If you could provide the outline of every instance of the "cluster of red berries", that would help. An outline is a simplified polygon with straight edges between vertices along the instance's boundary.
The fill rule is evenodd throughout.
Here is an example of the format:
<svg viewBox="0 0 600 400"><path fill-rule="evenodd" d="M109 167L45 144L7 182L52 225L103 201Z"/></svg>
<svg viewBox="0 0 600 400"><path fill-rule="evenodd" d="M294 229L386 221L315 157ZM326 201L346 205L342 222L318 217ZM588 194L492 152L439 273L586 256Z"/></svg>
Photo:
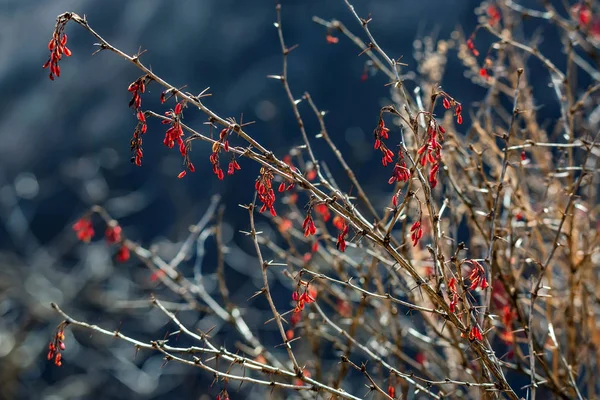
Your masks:
<svg viewBox="0 0 600 400"><path fill-rule="evenodd" d="M61 351L65 351L65 346L64 342L65 338L63 326L64 323L59 326L56 333L52 339L49 344L49 351L47 355L47 360L54 360L54 364L57 366L62 366L62 356Z"/></svg>
<svg viewBox="0 0 600 400"><path fill-rule="evenodd" d="M501 318L504 328L504 330L500 333L499 337L506 343L514 343L514 335L512 327L514 320L516 316L515 312L510 306L506 305L502 309L501 314Z"/></svg>
<svg viewBox="0 0 600 400"><path fill-rule="evenodd" d="M388 184L392 184L395 182L406 182L410 179L411 175L410 171L407 166L404 158L404 154L402 150L399 150L396 165L395 163L392 175L388 180Z"/></svg>
<svg viewBox="0 0 600 400"><path fill-rule="evenodd" d="M352 307L351 303L347 300L346 300L339 298L336 301L337 311L341 317L348 318L352 315Z"/></svg>
<svg viewBox="0 0 600 400"><path fill-rule="evenodd" d="M477 340L478 341L483 341L483 336L481 330L475 325L473 325L470 330L468 336L471 341Z"/></svg>
<svg viewBox="0 0 600 400"><path fill-rule="evenodd" d="M500 310L500 315L503 329L498 335L499 338L507 344L513 344L515 341L515 332L513 329L514 322L517 317L517 314L511 303L510 297L501 281L496 283L492 290L492 300L496 308ZM507 355L508 359L514 356L514 349L511 349Z"/></svg>
<svg viewBox="0 0 600 400"><path fill-rule="evenodd" d="M428 178L432 189L436 187L438 182L437 176L439 169L440 164L439 161L433 165L432 166L429 173Z"/></svg>
<svg viewBox="0 0 600 400"><path fill-rule="evenodd" d="M145 75L137 79L128 86L128 92L132 93L132 97L129 103L129 107L138 110L141 108L141 104L142 102L141 98L141 94L145 93L146 86L147 80L149 80L148 76Z"/></svg>
<svg viewBox="0 0 600 400"><path fill-rule="evenodd" d="M468 290L475 290L479 286L483 290L487 288L489 284L485 276L485 271L483 267L480 263L475 260L466 260L465 263L470 263L473 267L473 268L468 278L472 282Z"/></svg>
<svg viewBox="0 0 600 400"><path fill-rule="evenodd" d="M291 328L286 331L286 338L288 341L294 339L294 329L301 320L302 316L302 311L306 304L312 303L316 301L317 292L314 287L310 286L308 282L300 280L298 284L297 290L292 293L292 299L295 305L290 321ZM304 288L303 292L300 294L301 288Z"/></svg>
<svg viewBox="0 0 600 400"><path fill-rule="evenodd" d="M294 188L295 187L295 183L294 182L287 184L285 184L287 183L282 181L278 187L278 192L281 193L287 190L288 191Z"/></svg>
<svg viewBox="0 0 600 400"><path fill-rule="evenodd" d="M302 319L302 309L303 311L306 304L314 303L317 297L317 291L312 287L309 288L309 283L302 281L298 285L298 289L292 293L292 299L295 304L290 321L290 326L292 327L285 332L285 336L287 340L292 340L294 337L294 329ZM304 292L300 295L300 286L305 287Z"/></svg>
<svg viewBox="0 0 600 400"><path fill-rule="evenodd" d="M462 124L463 120L462 115L462 107L461 103L457 102L455 99L444 96L443 103L443 107L446 109L454 108L454 115L456 116L458 124ZM444 133L445 131L441 132Z"/></svg>
<svg viewBox="0 0 600 400"><path fill-rule="evenodd" d="M218 157L218 153L222 147L225 152L229 152L229 143L228 138L232 128L228 127L221 130L219 140L213 144L213 154L210 158L210 160L213 165L213 171L219 179L223 179L223 175L222 171L219 166ZM236 171L242 169L232 153L232 157L228 165L227 175L233 175Z"/></svg>
<svg viewBox="0 0 600 400"><path fill-rule="evenodd" d="M501 16L499 10L493 5L488 8L488 14L490 25L496 25L500 20ZM491 58L486 57L484 66L480 67L479 74L483 79L489 80L491 76L489 72L491 68L492 64ZM467 41L467 46L471 53L476 57L480 55L479 51L475 47L474 41L475 35L475 31ZM462 122L462 118L459 114L461 113L454 111L457 116L457 121L460 125Z"/></svg>
<svg viewBox="0 0 600 400"><path fill-rule="evenodd" d="M326 38L327 43L332 44L337 44L339 42L339 38L334 36L330 34L328 34L327 33Z"/></svg>
<svg viewBox="0 0 600 400"><path fill-rule="evenodd" d="M274 177L272 170L263 166L261 167L260 174L255 184L255 188L257 192L258 198L263 204L259 212L263 212L268 209L272 217L277 215L275 208L274 210L275 195L274 191L272 187L272 181Z"/></svg>
<svg viewBox="0 0 600 400"><path fill-rule="evenodd" d="M110 222L105 231L105 237L108 244L118 244L119 248L115 256L116 261L121 262L125 262L129 260L130 256L130 249L123 243L122 228L115 222ZM92 221L89 216L84 216L75 222L72 228L76 233L78 239L83 242L89 243L95 234Z"/></svg>
<svg viewBox="0 0 600 400"><path fill-rule="evenodd" d="M399 189L392 197L392 205L395 207L399 206L398 205L398 198L400 195L401 191Z"/></svg>
<svg viewBox="0 0 600 400"><path fill-rule="evenodd" d="M496 25L500 22L501 18L501 14L499 8L492 4L487 7L486 12L486 13L488 17L488 21L491 26L495 26Z"/></svg>
<svg viewBox="0 0 600 400"><path fill-rule="evenodd" d="M457 290L457 282L456 278L452 277L448 282L448 287L447 287L450 298L449 308L451 313L455 313L456 311L456 306L458 303L459 298Z"/></svg>
<svg viewBox="0 0 600 400"><path fill-rule="evenodd" d="M526 161L527 159L527 155L525 150L522 150L521 155L520 153L520 158L522 162Z"/></svg>
<svg viewBox="0 0 600 400"><path fill-rule="evenodd" d="M311 211L309 210L307 214L303 223L302 228L304 232L304 236L307 237L311 235L315 235L316 233L316 226L312 217Z"/></svg>
<svg viewBox="0 0 600 400"><path fill-rule="evenodd" d="M412 225L410 229L411 235L411 239L413 247L415 247L416 246L423 235L422 223L421 222L421 217L419 217L419 220L415 221Z"/></svg>
<svg viewBox="0 0 600 400"><path fill-rule="evenodd" d="M308 163L306 167L306 169L305 176L307 180L312 181L317 177L317 171L313 163Z"/></svg>
<svg viewBox="0 0 600 400"><path fill-rule="evenodd" d="M303 369L301 373L304 378L311 378L311 373L307 368ZM302 386L304 383L302 379L300 378L296 378L295 383L296 386Z"/></svg>
<svg viewBox="0 0 600 400"><path fill-rule="evenodd" d="M230 397L226 389L224 389L216 396L216 400L230 400Z"/></svg>
<svg viewBox="0 0 600 400"><path fill-rule="evenodd" d="M115 223L110 223L107 227L105 231L105 237L107 241L107 243L111 244L115 244L121 242L122 240L122 230L121 226Z"/></svg>
<svg viewBox="0 0 600 400"><path fill-rule="evenodd" d="M468 277L471 283L467 290L474 290L478 287L485 290L489 285L485 276L485 271L482 265L475 260L470 259L463 262L472 264L473 268ZM449 309L451 313L455 313L459 298L457 287L457 279L453 277L448 281L447 290L450 298ZM473 325L470 330L468 336L469 340L474 341L472 340L483 341L483 335L480 329L475 325Z"/></svg>
<svg viewBox="0 0 600 400"><path fill-rule="evenodd" d="M146 76L142 76L129 85L128 91L133 94L128 106L135 109L138 123L134 131L132 139L130 141L130 149L133 154L131 158L131 162L138 166L142 165L143 152L142 145L143 141L141 136L146 133L147 129L146 118L144 113L141 109L141 94L145 92L146 82L149 78Z"/></svg>
<svg viewBox="0 0 600 400"><path fill-rule="evenodd" d="M427 141L418 149L417 153L420 158L420 163L423 167L428 163L432 164L429 174L429 181L432 188L437 187L437 174L439 170L439 166L441 161L442 149L442 144L444 140L445 129L433 119L431 119L427 132ZM444 107L447 100L448 99L444 98Z"/></svg>
<svg viewBox="0 0 600 400"><path fill-rule="evenodd" d="M300 281L298 289L292 293L292 299L296 304L294 309L294 313L300 313L304 309L305 305L312 303L316 301L317 292L315 288L309 285L309 283L304 281ZM300 287L305 287L301 294L300 292Z"/></svg>
<svg viewBox="0 0 600 400"><path fill-rule="evenodd" d="M185 169L178 174L178 178L182 178L186 175L187 171L194 172L195 168L189 157L189 141L187 144L183 139L183 130L181 120L183 116L182 112L185 105L185 99L176 104L175 109L165 112L165 116L170 118L162 121L163 124L170 124L171 126L166 130L163 142L164 145L169 148L173 148L177 144L181 155L184 159Z"/></svg>
<svg viewBox="0 0 600 400"><path fill-rule="evenodd" d="M322 203L314 206L313 209L316 213L322 217L324 222L328 222L331 218L331 213L326 203Z"/></svg>
<svg viewBox="0 0 600 400"><path fill-rule="evenodd" d="M212 165L212 169L214 174L221 180L224 178L224 173L220 166L219 159L219 154L222 149L229 152L229 143L228 138L231 128L227 127L222 129L219 135L219 140L213 143L212 152L209 158ZM238 165L236 161L235 164L230 163L234 169L228 168L228 174L233 174L236 169L236 164L239 170L239 163Z"/></svg>
<svg viewBox="0 0 600 400"><path fill-rule="evenodd" d="M141 129L140 127L141 133L145 133L147 131L147 127L145 115L141 110L139 110L136 115L139 123L141 124Z"/></svg>
<svg viewBox="0 0 600 400"><path fill-rule="evenodd" d="M586 27L592 23L593 20L594 25L592 28L592 34L597 35L597 31L598 27L597 26L598 20L594 18L592 11L586 4L582 2L577 2L579 3L573 5L570 10L572 15L577 21L578 25Z"/></svg>
<svg viewBox="0 0 600 400"><path fill-rule="evenodd" d="M83 217L78 220L72 227L72 228L76 233L78 240L79 240L88 244L93 237L95 233L91 219L87 217Z"/></svg>
<svg viewBox="0 0 600 400"><path fill-rule="evenodd" d="M299 324L302 319L302 313L300 312L295 312L295 308L294 311L291 316L290 319L290 329L286 330L286 337L288 341L293 339L295 334L294 331L295 327ZM299 297L298 296L298 300L293 301L299 302ZM292 297L294 300L295 297L293 294Z"/></svg>
<svg viewBox="0 0 600 400"><path fill-rule="evenodd" d="M486 10L488 21L491 26L495 26L500 22L501 16L499 9L495 5L490 5ZM493 63L490 58L486 56L484 61L484 65L479 69L479 75L486 80L490 80L490 71ZM478 57L480 54L478 50L475 47L474 41L477 30L473 32L467 41L467 47L474 57Z"/></svg>
<svg viewBox="0 0 600 400"><path fill-rule="evenodd" d="M167 125L171 125L167 130L164 137L163 142L164 145L169 148L173 148L177 142L182 155L186 153L184 142L182 138L184 136L182 127L181 123L182 109L182 102L176 104L175 109L165 112L165 116L171 118L162 121L163 124Z"/></svg>
<svg viewBox="0 0 600 400"><path fill-rule="evenodd" d="M375 140L374 145L374 149L379 149L382 153L382 162L383 166L387 166L389 163L393 162L394 152L387 147L383 141L389 138L389 128L385 127L385 122L381 116L380 117L378 124L373 133Z"/></svg>
<svg viewBox="0 0 600 400"><path fill-rule="evenodd" d="M122 242L122 228L116 222L109 224L105 231L105 238L109 244L117 244ZM130 257L130 251L128 247L124 245L121 245L118 250L115 257L118 262L126 262Z"/></svg>
<svg viewBox="0 0 600 400"><path fill-rule="evenodd" d="M115 258L118 262L123 263L129 260L130 256L130 252L129 248L123 245L124 246L119 247L119 248L115 256Z"/></svg>
<svg viewBox="0 0 600 400"><path fill-rule="evenodd" d="M344 252L347 246L346 240L345 240L349 230L348 225L344 222L341 230L337 237L337 239L336 246L339 251Z"/></svg>
<svg viewBox="0 0 600 400"><path fill-rule="evenodd" d="M441 143L437 139L437 131L441 135L446 130L440 130L441 125L437 125L437 130L435 124L433 120L432 120L429 127L427 131L427 139L425 143L418 149L417 153L420 157L420 162L421 166L425 166L428 162L433 165L437 163L441 158L441 153L442 147Z"/></svg>
<svg viewBox="0 0 600 400"><path fill-rule="evenodd" d="M332 224L339 230L342 230L345 224L345 221L341 216L337 215L333 218Z"/></svg>
<svg viewBox="0 0 600 400"><path fill-rule="evenodd" d="M484 65L481 68L479 72L480 76L488 81L491 77L490 73L492 70L493 66L493 62L490 57L486 57L484 61Z"/></svg>
<svg viewBox="0 0 600 400"><path fill-rule="evenodd" d="M71 51L66 46L67 40L67 36L64 32L65 25L68 21L68 17L59 17L52 37L48 44L48 49L50 52L50 56L46 63L43 66L44 69L49 68L50 71L49 76L49 80L54 80L55 76L60 78L60 68L58 64L63 55L67 57L72 55Z"/></svg>

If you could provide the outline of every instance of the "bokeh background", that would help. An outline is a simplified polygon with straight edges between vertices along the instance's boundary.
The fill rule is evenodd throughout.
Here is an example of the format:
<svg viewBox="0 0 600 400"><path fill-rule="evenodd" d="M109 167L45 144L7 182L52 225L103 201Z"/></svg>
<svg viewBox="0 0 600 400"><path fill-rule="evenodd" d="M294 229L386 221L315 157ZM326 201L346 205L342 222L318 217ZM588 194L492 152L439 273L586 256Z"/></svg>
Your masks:
<svg viewBox="0 0 600 400"><path fill-rule="evenodd" d="M196 143L191 157L198 171L178 180L182 157L162 145L163 125L151 120L144 141L144 165L140 168L130 163L129 140L136 124L134 113L127 107L130 97L126 86L141 75L136 68L109 52L94 54L94 38L74 23L66 28L73 56L61 62L62 76L52 83L40 66L47 60L47 45L57 15L68 10L87 15L92 27L115 46L131 54L145 48L142 61L169 82L197 93L208 86L212 95L205 103L221 116L257 122L247 132L281 156L302 141L281 83L265 76L280 73L282 60L276 30L274 1L212 0L134 0L74 1L0 0L0 221L0 399L113 399L214 398L218 390L207 373L171 363L164 367L160 354L136 354L133 348L110 338L68 330L64 365L59 369L46 360L47 344L61 318L49 307L52 300L73 316L144 340L157 339L174 330L164 315L149 306L150 292L177 301L150 278L150 271L133 260L125 264L114 263L114 250L98 239L88 246L78 243L70 227L91 205L100 204L119 220L128 237L145 246L155 246L167 259L190 233L187 228L202 216L213 194L221 193L225 211L225 239L230 250L225 267L232 278L232 298L240 305L259 287L257 263L249 242L236 232L248 228L247 213L236 206L252 200L257 167L244 160L241 172L220 182L211 172L208 146ZM283 0L283 27L287 45L300 44L289 56L289 80L296 97L308 90L320 108L328 110L326 119L330 133L378 204L384 205L386 182L370 179L382 168L371 150L371 134L381 106L390 103L386 77L370 73L366 81L361 80L366 61L354 44L341 36L338 44L327 44L325 28L311 21L313 16L339 19L360 36L362 32L342 0ZM449 38L455 28L470 34L477 22L475 0L390 0L356 1L355 7L362 16L370 12L375 22L370 26L380 45L396 58L402 55L408 71L416 69L413 55L416 38ZM482 95L485 89L472 84L452 50L440 84L467 105ZM201 315L186 316L186 322L201 328L214 326L217 342L233 346L234 340L223 323ZM249 305L246 316L251 326L268 339L273 328L262 326L268 315L263 304ZM144 98L143 108L163 112L169 108L158 101L161 88L151 83ZM209 249L204 260L207 290L214 291L214 254ZM190 109L185 113L186 123L205 133L205 115ZM263 398L263 391L247 386L231 393L236 398ZM318 133L317 121L306 106L300 106L310 134ZM317 154L336 174L340 169L323 146L317 146Z"/></svg>

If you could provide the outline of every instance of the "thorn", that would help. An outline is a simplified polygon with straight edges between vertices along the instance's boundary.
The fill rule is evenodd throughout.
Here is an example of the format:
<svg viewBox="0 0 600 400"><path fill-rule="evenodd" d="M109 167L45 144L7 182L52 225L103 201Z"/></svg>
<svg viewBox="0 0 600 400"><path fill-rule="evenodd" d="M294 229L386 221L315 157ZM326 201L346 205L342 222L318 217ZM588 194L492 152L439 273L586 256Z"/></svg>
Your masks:
<svg viewBox="0 0 600 400"><path fill-rule="evenodd" d="M247 299L247 301L249 301L264 293L265 293L265 288L263 288L260 290L255 292L252 296Z"/></svg>

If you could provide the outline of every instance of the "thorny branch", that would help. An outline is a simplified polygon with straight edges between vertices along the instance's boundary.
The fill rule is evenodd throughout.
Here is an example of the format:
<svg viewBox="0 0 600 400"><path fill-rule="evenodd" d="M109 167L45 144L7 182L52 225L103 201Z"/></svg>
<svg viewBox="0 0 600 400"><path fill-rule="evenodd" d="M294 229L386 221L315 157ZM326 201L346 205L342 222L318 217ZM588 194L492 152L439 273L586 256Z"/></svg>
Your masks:
<svg viewBox="0 0 600 400"><path fill-rule="evenodd" d="M533 400L540 390L562 398L593 396L597 390L593 376L582 376L597 361L591 356L582 359L578 340L591 347L600 346L595 334L599 303L596 268L599 249L597 190L592 183L599 175L597 138L591 140L589 132L597 131L597 83L577 92L573 77L579 69L594 78L592 62L597 44L585 21L583 3L566 18L547 3L545 12L528 9L512 1L490 3L476 32L455 46L473 81L488 88L488 95L470 110L473 128L465 135L452 123L462 124L462 105L440 87L435 67L450 46L424 49L413 99L408 96L398 62L381 48L369 28L374 19L361 17L349 0L343 0L368 39L364 42L341 22L314 17L315 22L350 39L389 80L395 104L381 108L374 149L384 150L384 167L395 153L380 143L392 133L383 117L393 116L399 168L406 168L395 183L391 206L382 214L353 171L353 161L343 155L326 129L324 115L307 92L297 99L291 90L288 74L290 48L285 44L280 4L276 9L276 27L283 59L282 74L268 76L282 82L305 144L293 154L302 167L306 157L316 172L316 183L290 159L279 158L232 118L221 117L202 102L208 89L196 96L168 83L140 61L143 52L131 56L110 44L91 28L86 19L74 13L60 14L51 44L51 76L59 75L56 45L65 55L63 32L68 20L78 24L98 39L98 51L109 50L142 70L141 84L157 83L178 104L165 115L141 108L136 115L145 128L146 117L153 117L188 134L181 146L182 156L194 140L209 142L215 154L221 151L256 162L261 168L255 191L272 191L272 180L279 182L284 213L271 211L270 221L279 231L281 241L256 230L256 200L248 206L251 239L258 259L262 286L252 298L266 298L275 327L286 353L276 353L260 341L230 297L227 288L227 262L222 235L222 210L215 227L210 225L219 203L214 198L206 214L195 226L175 257L169 262L114 231L119 226L102 207L94 207L75 225L81 240L89 241L92 213L100 216L108 227L123 259L131 251L194 311L208 310L235 328L254 357L243 357L215 345L208 334L190 330L155 297L152 301L181 331L203 347L177 348L164 341L144 342L73 319L53 304L68 324L123 339L137 348L161 352L167 361L176 361L208 371L221 381L231 380L295 391L307 399L310 391L326 392L335 397L359 399L346 390L346 375L355 370L366 380L368 390L390 399L397 398L393 376L408 393L408 386L433 398L471 396L520 398L504 374L509 369L529 377L528 396ZM552 23L565 33L567 68L510 30L516 19L525 15ZM539 127L534 89L529 86L527 60L530 55L548 71L561 112L552 129ZM319 122L319 133L358 193L361 206L334 181L334 177L315 153L298 105L305 100ZM206 238L216 235L218 258L217 277L223 306L204 286L201 268ZM207 115L210 136L181 121L182 106L193 106ZM323 346L333 346L342 364L336 377L327 375L326 359L319 359ZM474 41L478 30L489 32L495 40L482 63ZM274 294L281 284L287 289L292 280L294 308L286 312ZM213 127L223 125L223 135L236 134L245 144L236 146L212 135ZM177 267L188 262L196 245L193 281ZM278 264L263 257L263 249L286 262ZM298 193L309 198L304 210L297 205ZM436 174L441 165L445 178L438 190ZM284 267L281 281L274 281L275 266ZM226 371L210 362L220 359L230 363ZM350 361L359 356L371 362L368 366ZM270 379L244 375L247 370ZM420 245L421 234L432 245ZM559 196L566 187L567 200ZM416 357L406 349L418 349ZM590 56L590 62L575 52ZM319 378L309 376L312 368ZM502 105L511 100L512 108Z"/></svg>

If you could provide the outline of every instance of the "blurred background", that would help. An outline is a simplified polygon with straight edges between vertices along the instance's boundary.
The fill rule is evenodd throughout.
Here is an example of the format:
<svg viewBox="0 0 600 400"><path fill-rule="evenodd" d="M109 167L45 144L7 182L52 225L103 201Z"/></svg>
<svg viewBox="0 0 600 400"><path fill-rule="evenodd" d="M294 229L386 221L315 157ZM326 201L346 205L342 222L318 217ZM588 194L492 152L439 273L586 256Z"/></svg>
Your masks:
<svg viewBox="0 0 600 400"><path fill-rule="evenodd" d="M54 1L0 0L0 101L2 113L0 120L0 399L113 399L214 398L219 391L209 374L173 363L163 367L161 355L135 351L130 345L86 331L67 329L63 367L58 368L46 360L47 346L61 318L49 306L54 301L72 316L146 341L161 338L175 329L163 314L149 306L150 293L171 301L179 300L151 279L149 270L133 259L125 264L114 263L114 249L98 238L89 245L79 244L70 226L93 204L101 205L122 224L127 237L147 247L153 246L168 260L189 234L188 227L203 216L213 194L220 193L225 206L224 239L230 249L226 262L232 300L243 305L261 283L251 243L237 232L249 227L247 213L236 205L252 201L257 166L242 160L242 171L220 182L211 172L208 145L196 142L191 157L197 172L180 179L175 178L182 168L179 152L163 147L164 126L151 119L144 142L144 166L130 164L129 141L137 122L129 104L128 85L141 75L137 69L109 51L94 55L94 38L75 23L66 28L73 56L61 62L62 76L52 83L41 67L48 57L47 47L57 15L68 10L87 16L90 25L107 40L130 55L143 48L142 61L166 81L196 93L210 86L211 97L204 102L219 115L256 122L247 131L281 157L302 140L281 83L265 76L281 72L282 59L277 36L274 1L206 0L161 1L157 0ZM320 108L328 111L326 120L330 134L355 169L377 206L382 207L389 198L384 181L368 179L382 168L370 146L380 107L390 103L386 77L369 69L356 46L342 36L336 45L326 42L326 29L312 21L313 16L339 19L364 40L364 35L342 0L283 0L282 18L287 45L299 44L289 57L289 81L296 98L307 90ZM474 0L448 1L356 0L358 14L373 16L372 31L381 46L393 57L403 56L407 71L416 71L415 50L428 44L414 41L429 36L435 40L449 38L454 29L470 34L477 22ZM472 83L452 49L440 84L467 106L486 91ZM215 326L216 343L234 345L230 329L215 319L188 313L186 323L204 329ZM262 324L269 317L266 306L249 304L245 316L251 327L268 339L273 329ZM207 290L215 292L213 238L207 240L204 264ZM142 107L163 113L175 103L159 104L160 87L150 83ZM205 115L189 108L184 122L206 134ZM248 385L231 393L234 398L263 398L265 392ZM318 123L306 105L300 105L310 135L318 134ZM324 160L336 175L340 170L325 146L316 146L318 158ZM180 269L187 275L191 267L184 263ZM290 296L287 290L274 295Z"/></svg>

